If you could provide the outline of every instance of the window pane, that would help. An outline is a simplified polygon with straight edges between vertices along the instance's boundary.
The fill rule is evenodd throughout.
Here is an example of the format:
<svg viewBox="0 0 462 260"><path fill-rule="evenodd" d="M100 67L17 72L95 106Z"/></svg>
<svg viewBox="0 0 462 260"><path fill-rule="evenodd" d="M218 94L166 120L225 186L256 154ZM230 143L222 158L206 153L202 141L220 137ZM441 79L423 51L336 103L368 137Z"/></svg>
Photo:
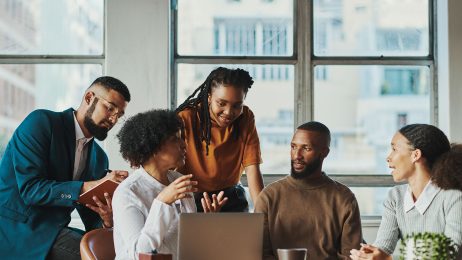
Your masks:
<svg viewBox="0 0 462 260"><path fill-rule="evenodd" d="M242 56L291 56L293 52L293 6L292 1L274 1L270 0L260 1L201 0L194 1L186 0L178 0L178 54L183 55L219 55Z"/></svg>
<svg viewBox="0 0 462 260"><path fill-rule="evenodd" d="M369 0L352 2L339 0L314 0L313 10L314 14L314 53L318 56L423 56L429 55L429 5L428 0L389 0L385 1Z"/></svg>
<svg viewBox="0 0 462 260"><path fill-rule="evenodd" d="M386 199L389 191L391 187L376 188L366 187L352 187L350 188L355 195L358 202L361 216L382 216L384 208L383 203Z"/></svg>
<svg viewBox="0 0 462 260"><path fill-rule="evenodd" d="M388 170L385 159L388 153L392 136L402 126L412 123L430 123L430 100L429 75L430 71L428 67L408 66L316 66L314 75L322 75L319 77L315 76L314 93L314 119L324 123L330 128L332 136L330 153L325 161L324 168L328 174L386 174Z"/></svg>
<svg viewBox="0 0 462 260"><path fill-rule="evenodd" d="M255 115L257 130L259 135L261 146L263 163L261 169L263 174L285 174L290 172L290 142L293 134L294 110L294 67L291 65L221 65L230 68L234 68L238 67L249 71L255 82L249 91L245 100L245 104L248 105ZM178 94L177 105L181 104L198 86L204 82L209 73L220 65L194 65L180 64L178 67Z"/></svg>
<svg viewBox="0 0 462 260"><path fill-rule="evenodd" d="M57 0L4 0L0 2L0 54L33 54L56 55L70 55L77 54L86 55L91 54L95 55L102 54L103 50L103 24L104 0L67 1Z"/></svg>
<svg viewBox="0 0 462 260"><path fill-rule="evenodd" d="M93 64L89 65L65 65L61 64L43 65L21 64L8 65L0 64L0 160L2 156L7 143L13 132L26 116L33 110L37 108L42 108L61 111L71 107L77 108L81 101L84 91L91 83L94 79L102 74L102 66Z"/></svg>

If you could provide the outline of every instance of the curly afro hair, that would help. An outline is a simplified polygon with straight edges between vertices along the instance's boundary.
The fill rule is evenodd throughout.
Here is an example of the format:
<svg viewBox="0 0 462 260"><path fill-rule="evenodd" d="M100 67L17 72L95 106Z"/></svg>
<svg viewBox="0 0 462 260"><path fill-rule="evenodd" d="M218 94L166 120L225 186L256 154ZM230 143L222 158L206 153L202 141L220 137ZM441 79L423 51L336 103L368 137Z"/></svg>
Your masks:
<svg viewBox="0 0 462 260"><path fill-rule="evenodd" d="M432 179L436 185L443 189L455 189L462 190L462 144L453 144L450 151L444 154L436 161L434 166L432 170Z"/></svg>
<svg viewBox="0 0 462 260"><path fill-rule="evenodd" d="M144 164L152 155L159 151L165 140L178 133L178 131L183 129L183 124L181 120L174 111L160 109L156 109L134 115L127 120L117 135L120 145L120 152L123 158L129 162L131 166L137 168Z"/></svg>
<svg viewBox="0 0 462 260"><path fill-rule="evenodd" d="M450 150L450 143L447 137L441 130L436 127L432 125L424 124L411 124L403 127L398 131L410 142L408 143L416 149L420 149L423 155L427 162L429 168L432 169L434 163L441 155Z"/></svg>

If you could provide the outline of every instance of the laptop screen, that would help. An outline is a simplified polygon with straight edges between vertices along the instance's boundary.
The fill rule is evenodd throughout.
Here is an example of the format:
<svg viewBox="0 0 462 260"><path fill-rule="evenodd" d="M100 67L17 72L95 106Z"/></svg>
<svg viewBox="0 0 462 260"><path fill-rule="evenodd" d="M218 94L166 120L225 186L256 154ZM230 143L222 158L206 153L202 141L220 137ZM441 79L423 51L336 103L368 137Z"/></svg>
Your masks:
<svg viewBox="0 0 462 260"><path fill-rule="evenodd" d="M233 260L237 259L244 260L253 260L262 258L263 242L263 225L264 217L262 213L182 213L180 216L178 250L178 259L183 260L214 260L218 259L225 260Z"/></svg>

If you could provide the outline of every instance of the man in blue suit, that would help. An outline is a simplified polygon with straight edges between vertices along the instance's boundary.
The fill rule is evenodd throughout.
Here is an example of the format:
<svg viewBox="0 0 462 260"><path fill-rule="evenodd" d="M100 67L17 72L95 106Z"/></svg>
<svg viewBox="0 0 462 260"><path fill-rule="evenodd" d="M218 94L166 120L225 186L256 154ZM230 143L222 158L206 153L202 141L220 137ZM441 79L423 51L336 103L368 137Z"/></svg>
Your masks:
<svg viewBox="0 0 462 260"><path fill-rule="evenodd" d="M127 171L113 171L107 174L108 162L107 156L100 146L92 139L104 140L108 132L123 115L131 96L126 85L117 79L105 76L96 79L86 91L79 108L75 111L71 108L62 112L55 112L47 110L36 110L29 114L16 130L8 144L0 168L0 259L80 259L79 248L82 231L67 227L71 219L71 213L76 207L87 231L103 226L112 227L112 210L110 204L110 198L106 198L109 207L99 201L98 206L91 209L77 203L78 196L107 179L111 179L120 182L128 176Z"/></svg>

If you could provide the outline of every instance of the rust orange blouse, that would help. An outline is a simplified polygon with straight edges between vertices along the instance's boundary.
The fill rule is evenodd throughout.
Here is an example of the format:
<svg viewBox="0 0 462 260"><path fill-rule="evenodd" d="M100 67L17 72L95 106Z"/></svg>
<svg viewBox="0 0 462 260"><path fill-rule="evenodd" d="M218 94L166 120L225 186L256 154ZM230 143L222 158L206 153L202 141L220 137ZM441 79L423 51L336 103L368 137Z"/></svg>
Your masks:
<svg viewBox="0 0 462 260"><path fill-rule="evenodd" d="M206 146L205 142L201 142L198 147L196 140L200 142L200 138L195 138L192 129L196 129L196 133L199 133L199 116L197 112L194 108L187 108L179 113L185 125L185 138L187 146L186 162L185 165L177 170L183 174L194 174L194 179L198 181L198 187L199 191L214 191L223 189L234 185L238 183L244 168L250 165L258 164L262 163L260 145L258 135L256 129L254 116L251 110L246 106L244 106L239 125L239 136L237 139L232 135L233 125L221 129L212 118L211 122L211 138L208 155L206 155Z"/></svg>

